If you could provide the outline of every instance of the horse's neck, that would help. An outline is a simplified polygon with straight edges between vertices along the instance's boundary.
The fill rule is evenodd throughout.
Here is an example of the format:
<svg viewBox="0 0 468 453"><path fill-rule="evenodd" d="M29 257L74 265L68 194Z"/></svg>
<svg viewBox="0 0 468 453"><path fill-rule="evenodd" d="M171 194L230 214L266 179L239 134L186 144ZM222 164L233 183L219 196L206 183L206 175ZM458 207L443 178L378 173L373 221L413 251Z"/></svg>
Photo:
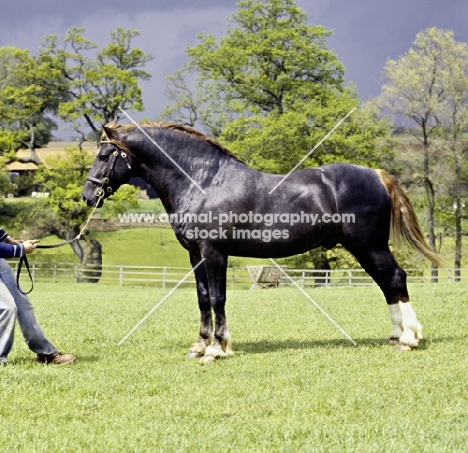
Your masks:
<svg viewBox="0 0 468 453"><path fill-rule="evenodd" d="M234 174L238 166L242 166L244 171L248 169L245 165L218 149L213 145L195 138L191 138L181 133L168 133L169 131L161 130L154 133L152 137L157 146L152 142L142 151L141 158L144 163L142 167L143 171L141 176L154 188L159 195L167 211L172 212L180 209L185 199L190 198L193 194L198 192L203 193L203 187L211 185L219 174L228 170Z"/></svg>

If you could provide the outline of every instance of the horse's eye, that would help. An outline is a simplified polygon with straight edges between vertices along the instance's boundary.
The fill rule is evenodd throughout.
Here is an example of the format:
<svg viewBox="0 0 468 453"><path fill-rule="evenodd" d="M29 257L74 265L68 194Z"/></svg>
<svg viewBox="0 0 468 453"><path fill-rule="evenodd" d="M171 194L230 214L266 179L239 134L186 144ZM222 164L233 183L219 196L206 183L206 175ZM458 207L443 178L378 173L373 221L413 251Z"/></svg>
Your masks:
<svg viewBox="0 0 468 453"><path fill-rule="evenodd" d="M107 162L109 158L109 155L105 155L101 154L98 156L100 161L103 162Z"/></svg>

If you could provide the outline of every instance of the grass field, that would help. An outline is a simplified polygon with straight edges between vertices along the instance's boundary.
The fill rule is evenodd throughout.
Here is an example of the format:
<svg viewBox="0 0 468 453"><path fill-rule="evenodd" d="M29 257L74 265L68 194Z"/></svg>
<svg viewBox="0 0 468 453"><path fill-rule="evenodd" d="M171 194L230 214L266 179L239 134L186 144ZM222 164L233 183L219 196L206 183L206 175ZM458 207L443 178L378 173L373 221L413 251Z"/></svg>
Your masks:
<svg viewBox="0 0 468 453"><path fill-rule="evenodd" d="M63 351L77 354L77 364L59 367L38 365L18 333L8 366L0 368L1 451L10 452L328 452L468 452L468 404L467 361L468 285L410 285L413 304L423 325L426 338L419 350L408 353L399 352L385 343L391 324L381 292L375 287L317 289L309 293L359 344L354 348L305 297L293 289L229 292L227 310L236 356L203 367L184 357L198 330L198 311L193 290L177 290L121 347L116 345L165 294L166 290L93 285L38 284L32 296L38 318L48 337Z"/></svg>

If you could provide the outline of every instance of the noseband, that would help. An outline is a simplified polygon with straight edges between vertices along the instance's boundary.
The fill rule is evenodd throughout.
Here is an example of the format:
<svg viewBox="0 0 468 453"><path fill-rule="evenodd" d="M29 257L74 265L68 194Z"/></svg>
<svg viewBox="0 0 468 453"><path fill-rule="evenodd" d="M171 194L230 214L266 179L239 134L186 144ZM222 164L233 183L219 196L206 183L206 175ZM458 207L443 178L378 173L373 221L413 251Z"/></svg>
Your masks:
<svg viewBox="0 0 468 453"><path fill-rule="evenodd" d="M110 176L112 175L118 156L120 155L124 161L129 170L132 169L126 152L120 149L115 151L111 154L110 159L109 166L105 175L100 179L91 176L87 176L86 180L92 182L96 183L101 186L95 190L95 196L103 198L106 193L111 194L113 191L112 187L110 187ZM118 146L113 142L107 140L105 141L101 141L101 143L111 143ZM99 155L99 149L98 152Z"/></svg>

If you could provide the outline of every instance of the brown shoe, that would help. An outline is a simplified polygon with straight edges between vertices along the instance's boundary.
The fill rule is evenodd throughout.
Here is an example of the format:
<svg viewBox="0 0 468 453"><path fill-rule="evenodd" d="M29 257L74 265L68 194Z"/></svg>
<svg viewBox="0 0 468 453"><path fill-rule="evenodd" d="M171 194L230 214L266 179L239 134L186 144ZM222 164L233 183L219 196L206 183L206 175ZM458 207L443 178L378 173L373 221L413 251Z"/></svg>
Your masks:
<svg viewBox="0 0 468 453"><path fill-rule="evenodd" d="M64 354L57 352L57 353L49 355L47 355L37 354L37 361L40 363L63 365L64 364L69 364L73 363L76 359L72 354Z"/></svg>

